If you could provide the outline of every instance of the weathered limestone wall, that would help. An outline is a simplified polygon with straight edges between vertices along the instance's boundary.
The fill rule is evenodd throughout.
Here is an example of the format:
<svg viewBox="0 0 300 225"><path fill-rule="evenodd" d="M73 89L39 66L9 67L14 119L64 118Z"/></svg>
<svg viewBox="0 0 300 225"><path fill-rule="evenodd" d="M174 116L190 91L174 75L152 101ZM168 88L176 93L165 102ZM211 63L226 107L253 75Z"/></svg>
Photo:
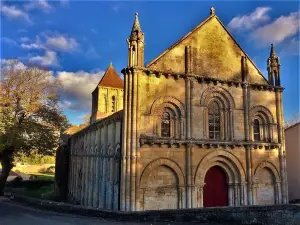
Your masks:
<svg viewBox="0 0 300 225"><path fill-rule="evenodd" d="M221 166L228 176L228 205L233 206L259 204L279 204L284 202L282 187L282 178L285 174L284 169L281 169L279 153L281 149L278 142L277 109L274 90L260 89L250 85L246 93L248 98L247 104L248 108L248 124L245 128L245 114L244 89L241 83L202 82L192 76L176 78L176 75L161 74L134 70L126 76L137 77L138 84L137 97L137 132L140 138L137 142L136 151L136 182L128 184L124 189L135 186L135 201L130 203L128 199L125 204L136 205L136 210L175 208L186 208L203 207L203 190L205 173L213 166ZM219 99L223 104L221 110L221 140L210 140L208 136L208 121L207 111L208 103L214 99ZM161 137L161 115L167 107L174 111L174 117L171 121L171 134L170 138ZM265 122L261 124L261 141L253 141L253 120L261 114L265 118ZM132 172L129 167L128 175ZM131 95L135 92L131 89Z"/></svg>
<svg viewBox="0 0 300 225"><path fill-rule="evenodd" d="M92 114L91 121L95 121L106 117L114 113L123 109L123 89L121 88L117 88L109 87L99 86L95 92L95 97L93 97L94 104L92 104L96 106L92 109Z"/></svg>
<svg viewBox="0 0 300 225"><path fill-rule="evenodd" d="M193 57L191 65L191 71L195 74L205 77L209 77L218 78L222 77L229 80L237 81L241 81L241 72L240 67L241 57L245 55L245 54L238 45L238 44L233 41L229 33L226 31L218 18L213 16L212 18L209 17L193 30L165 51L167 52L157 60L150 63L149 68L168 72L181 73L185 73L185 56L186 46L191 46L191 53ZM252 62L248 61L247 63L250 76L249 77L249 81L253 83L267 84L267 82L256 68Z"/></svg>
<svg viewBox="0 0 300 225"><path fill-rule="evenodd" d="M71 137L70 144L69 183L69 201L77 204L105 209L119 209L120 168L121 152L120 144L121 140L122 110L104 119L100 120L75 134Z"/></svg>

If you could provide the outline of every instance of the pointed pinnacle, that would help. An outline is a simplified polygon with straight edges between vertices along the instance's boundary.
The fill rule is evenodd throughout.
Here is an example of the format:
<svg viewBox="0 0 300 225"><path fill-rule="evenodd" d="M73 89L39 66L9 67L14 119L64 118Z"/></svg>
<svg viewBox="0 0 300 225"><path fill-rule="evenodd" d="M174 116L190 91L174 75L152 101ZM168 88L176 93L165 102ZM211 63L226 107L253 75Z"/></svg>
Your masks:
<svg viewBox="0 0 300 225"><path fill-rule="evenodd" d="M135 16L135 18L134 23L132 28L132 32L131 33L135 32L136 31L141 31L140 25L138 17L138 13L136 11Z"/></svg>
<svg viewBox="0 0 300 225"><path fill-rule="evenodd" d="M211 7L210 10L210 15L215 15L215 11L214 7Z"/></svg>
<svg viewBox="0 0 300 225"><path fill-rule="evenodd" d="M273 43L272 45L271 43L270 57L276 57L276 53L274 47Z"/></svg>

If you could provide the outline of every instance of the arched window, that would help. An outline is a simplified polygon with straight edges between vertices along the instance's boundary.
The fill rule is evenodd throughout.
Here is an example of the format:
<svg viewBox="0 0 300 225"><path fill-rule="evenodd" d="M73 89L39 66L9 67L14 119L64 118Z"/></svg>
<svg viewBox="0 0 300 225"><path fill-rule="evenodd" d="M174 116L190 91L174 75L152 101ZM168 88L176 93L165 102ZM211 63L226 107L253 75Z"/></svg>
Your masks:
<svg viewBox="0 0 300 225"><path fill-rule="evenodd" d="M162 116L161 123L161 136L164 137L170 137L170 114L168 112L164 112Z"/></svg>
<svg viewBox="0 0 300 225"><path fill-rule="evenodd" d="M112 96L112 112L115 112L116 111L115 102L115 96Z"/></svg>
<svg viewBox="0 0 300 225"><path fill-rule="evenodd" d="M260 141L260 127L259 120L257 119L255 119L253 123L253 130L254 140L256 141Z"/></svg>
<svg viewBox="0 0 300 225"><path fill-rule="evenodd" d="M215 102L211 102L208 107L208 115L209 139L220 139L220 110L219 105Z"/></svg>
<svg viewBox="0 0 300 225"><path fill-rule="evenodd" d="M107 102L107 96L105 95L103 95L103 102L104 102L103 106L103 110L106 114L108 111L107 104L108 100Z"/></svg>

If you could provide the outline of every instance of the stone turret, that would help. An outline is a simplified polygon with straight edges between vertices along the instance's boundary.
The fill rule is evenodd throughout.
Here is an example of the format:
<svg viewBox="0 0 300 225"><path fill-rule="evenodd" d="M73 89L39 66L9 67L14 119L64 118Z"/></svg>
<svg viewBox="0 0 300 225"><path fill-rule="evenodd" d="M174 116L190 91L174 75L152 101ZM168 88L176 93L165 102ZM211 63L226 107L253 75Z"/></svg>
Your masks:
<svg viewBox="0 0 300 225"><path fill-rule="evenodd" d="M135 18L131 33L128 39L127 38L128 48L128 67L138 66L139 67L144 67L144 48L145 44L144 39L144 34L141 29L138 17L138 13L135 13Z"/></svg>
<svg viewBox="0 0 300 225"><path fill-rule="evenodd" d="M272 43L271 46L270 55L267 61L268 78L269 82L271 85L280 86L280 60L278 56L276 56L276 52L275 51L274 46ZM275 81L275 85L274 83Z"/></svg>

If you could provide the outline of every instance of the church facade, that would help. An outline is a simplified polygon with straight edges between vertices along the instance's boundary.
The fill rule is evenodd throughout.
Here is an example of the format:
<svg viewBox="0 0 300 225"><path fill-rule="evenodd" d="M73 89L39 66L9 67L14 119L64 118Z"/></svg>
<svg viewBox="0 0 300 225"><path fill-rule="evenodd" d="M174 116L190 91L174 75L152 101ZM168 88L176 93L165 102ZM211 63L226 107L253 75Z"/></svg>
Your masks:
<svg viewBox="0 0 300 225"><path fill-rule="evenodd" d="M122 88L111 64L103 78L113 82L100 82L93 94L93 106L90 126L70 137L70 158L68 195L70 202L105 209L130 211L228 206L279 204L288 203L285 149L283 127L282 92L280 81L280 62L272 44L270 55L267 61L268 79L266 79L244 51L239 46L216 15L213 7L208 17L190 32L148 64L144 66L144 55L145 37L136 14L130 37L127 39L128 49L128 66L123 69L124 83ZM117 104L120 108L110 107Z"/></svg>

